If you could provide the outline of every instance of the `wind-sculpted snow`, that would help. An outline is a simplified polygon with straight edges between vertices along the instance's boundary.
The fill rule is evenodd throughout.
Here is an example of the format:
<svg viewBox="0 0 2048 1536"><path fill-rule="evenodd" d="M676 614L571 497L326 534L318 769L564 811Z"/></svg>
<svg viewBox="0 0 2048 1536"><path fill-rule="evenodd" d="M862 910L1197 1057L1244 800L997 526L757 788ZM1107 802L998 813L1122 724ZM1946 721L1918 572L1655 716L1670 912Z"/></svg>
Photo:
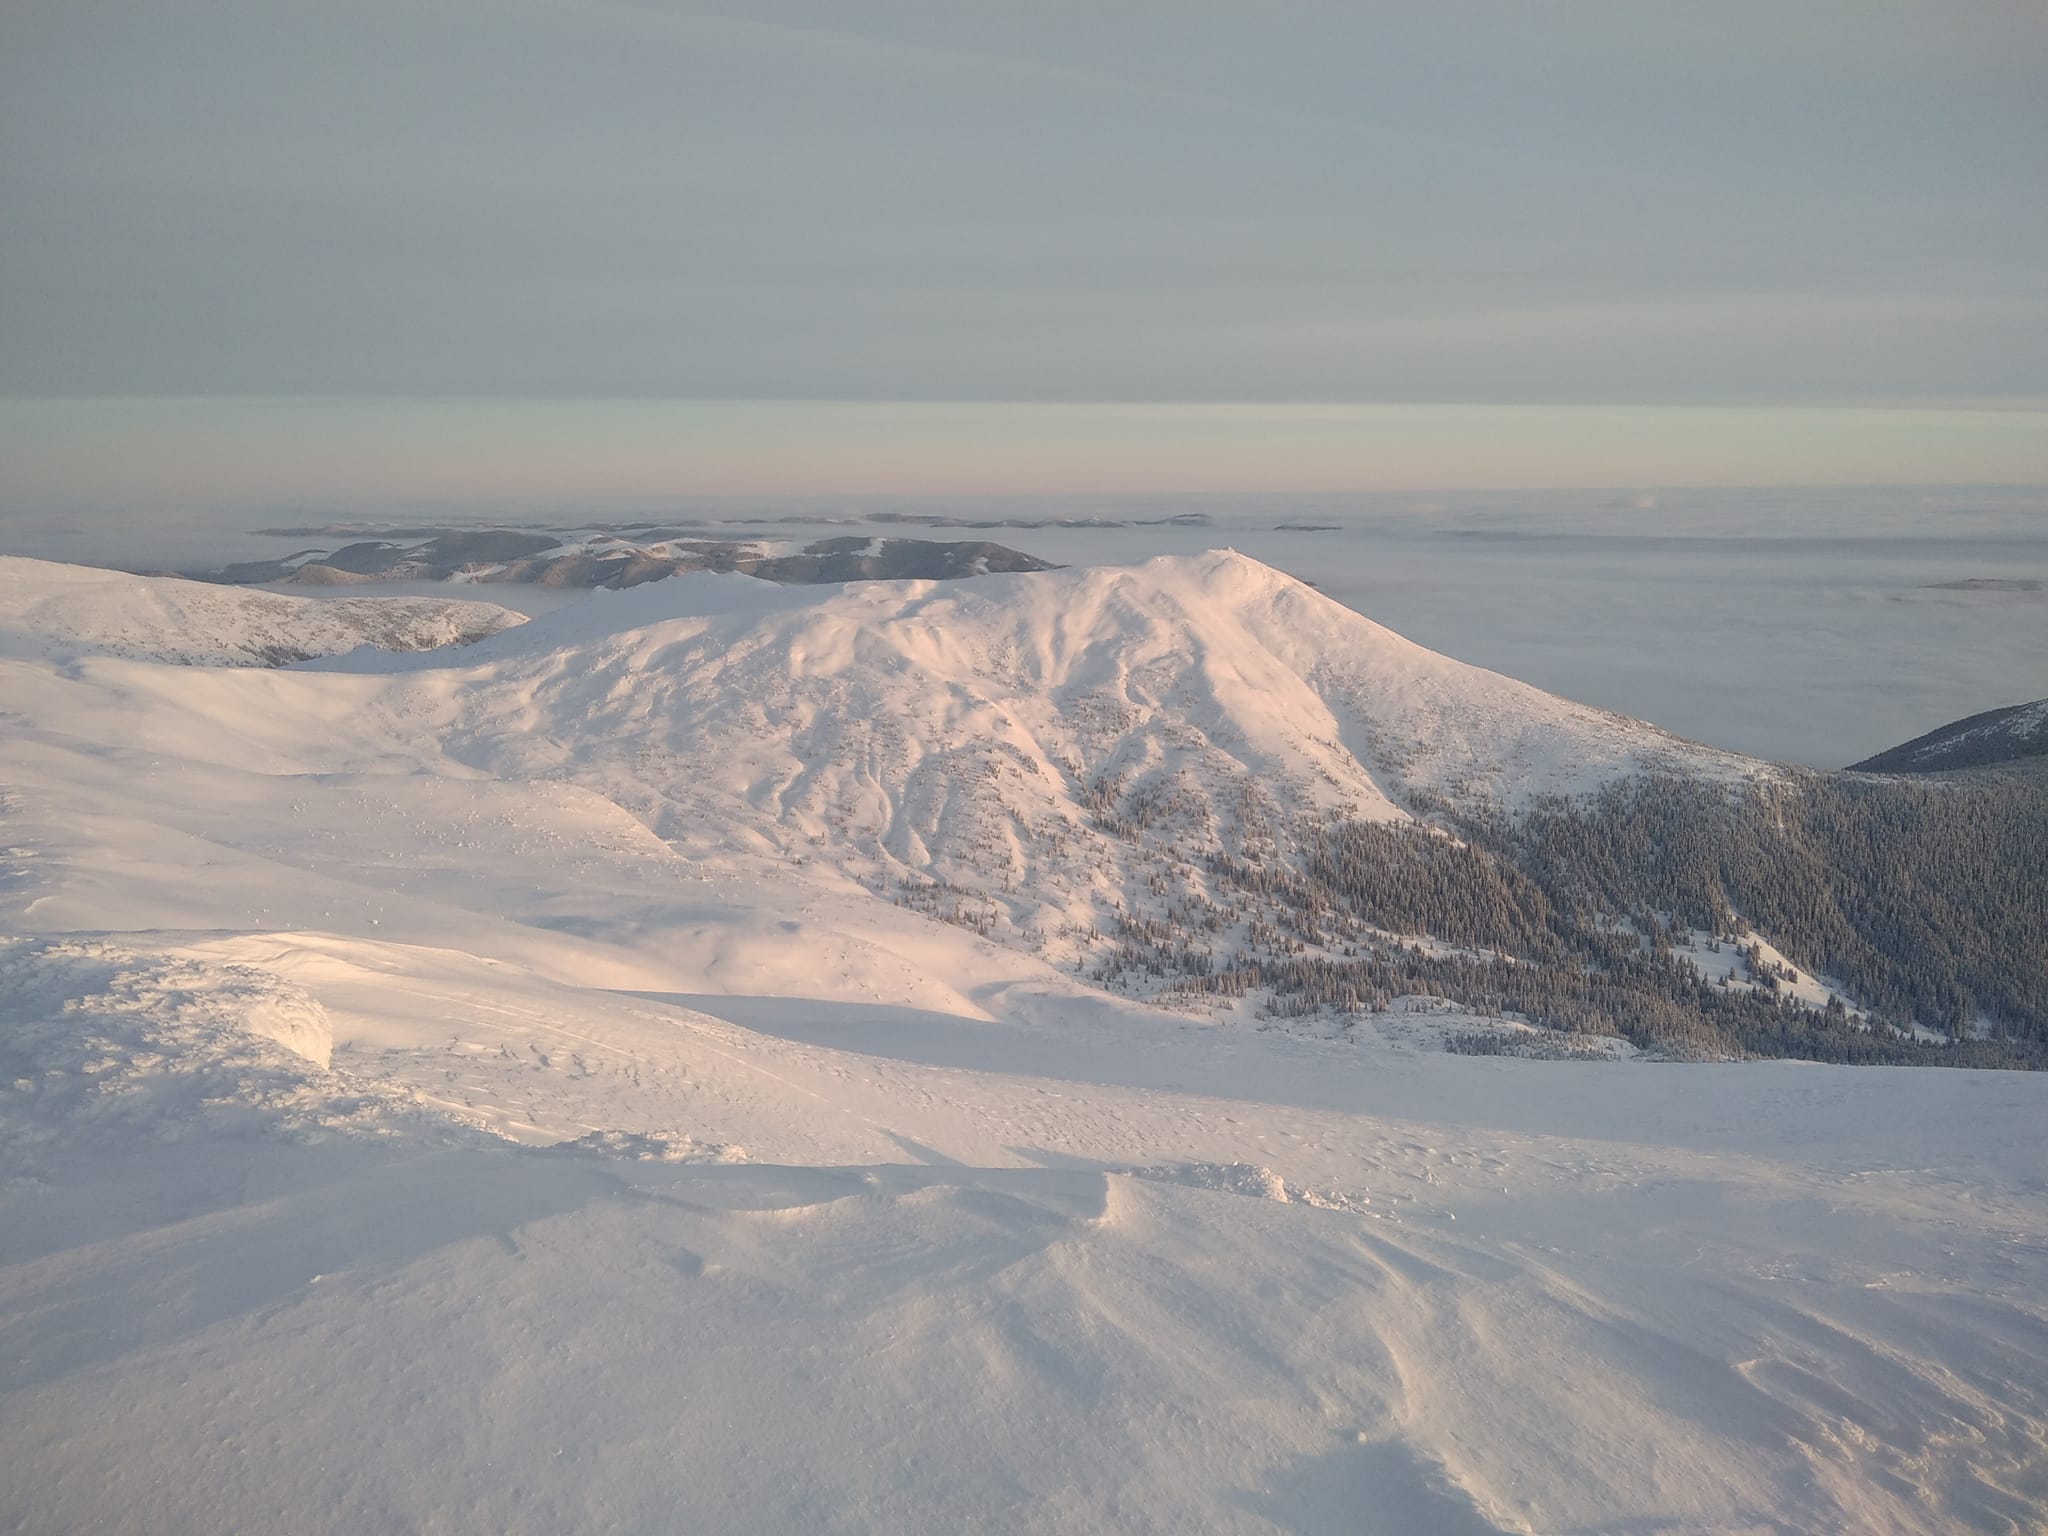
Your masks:
<svg viewBox="0 0 2048 1536"><path fill-rule="evenodd" d="M343 1080L328 1070L333 1041L327 1010L304 989L271 971L140 946L117 935L0 941L0 1154L15 1175L50 1171L53 1159L127 1152L196 1135L322 1137L334 1134L458 1138L464 1118L431 1113L412 1095L384 1084Z"/></svg>
<svg viewBox="0 0 2048 1536"><path fill-rule="evenodd" d="M143 577L10 557L0 557L0 656L117 656L205 666L275 666L370 646L391 651L415 651L471 642L521 622L521 616L490 603L421 598L307 599L233 589L167 577Z"/></svg>

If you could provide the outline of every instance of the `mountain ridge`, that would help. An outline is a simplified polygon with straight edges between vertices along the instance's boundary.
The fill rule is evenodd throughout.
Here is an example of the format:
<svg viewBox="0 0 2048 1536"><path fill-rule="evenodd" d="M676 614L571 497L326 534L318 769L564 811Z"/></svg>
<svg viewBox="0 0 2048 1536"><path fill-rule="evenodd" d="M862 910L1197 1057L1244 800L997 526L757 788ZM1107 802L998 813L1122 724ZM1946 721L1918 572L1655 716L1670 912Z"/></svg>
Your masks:
<svg viewBox="0 0 2048 1536"><path fill-rule="evenodd" d="M761 538L722 538L680 529L649 527L627 534L607 527L547 532L522 529L400 529L383 538L365 538L334 549L310 548L279 558L241 562L192 574L193 579L236 585L346 586L399 581L438 581L468 584L529 584L547 587L625 589L696 571L738 572L781 583L805 584L888 579L953 579L996 571L1051 570L1051 563L989 541L938 541L897 537L834 536L805 543Z"/></svg>
<svg viewBox="0 0 2048 1536"><path fill-rule="evenodd" d="M2048 697L2024 703L1986 710L1954 721L1851 765L1850 771L1881 773L1928 773L1999 766L2048 756Z"/></svg>
<svg viewBox="0 0 2048 1536"><path fill-rule="evenodd" d="M1704 746L1428 651L1255 560L1221 551L1118 567L801 589L705 572L593 596L464 646L408 653L357 650L255 675L100 662L86 671L119 687L104 694L29 675L17 692L81 714L78 729L267 775L382 775L571 788L627 815L687 867L791 872L806 889L912 909L1122 994L1197 1009L1345 1019L1413 994L1695 1054L1815 1054L1897 1060L1917 1031L1958 1039L2048 1024L2048 961L2027 936L2025 874L2040 862L2022 789L1974 796L1979 823L1959 827L1960 801L1832 780Z"/></svg>

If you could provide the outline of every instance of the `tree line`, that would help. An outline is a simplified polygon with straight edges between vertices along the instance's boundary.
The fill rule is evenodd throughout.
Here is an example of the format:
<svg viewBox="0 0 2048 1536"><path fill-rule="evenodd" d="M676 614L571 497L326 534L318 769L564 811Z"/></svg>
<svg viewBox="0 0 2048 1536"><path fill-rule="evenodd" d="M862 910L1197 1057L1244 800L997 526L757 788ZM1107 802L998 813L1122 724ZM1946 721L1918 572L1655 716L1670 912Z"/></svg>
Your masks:
<svg viewBox="0 0 2048 1536"><path fill-rule="evenodd" d="M1437 801L1428 826L1336 822L1285 827L1280 850L1210 851L1198 864L1208 895L1183 894L1162 914L1121 913L1095 975L1105 981L1133 971L1191 995L1236 996L1263 990L1275 1015L1379 1009L1401 994L1426 993L1563 1030L1617 1034L1643 1046L1685 1056L1792 1056L1829 1061L1986 1066L2048 1066L2048 790L2020 780L1916 781L1798 772L1773 783L1735 788L1659 776L1620 781L1592 798L1544 800L1517 817L1463 814ZM1838 980L1866 1014L1794 1003L1779 985L1788 978L1753 945L1743 959L1750 988L1713 981L1672 945L1689 928L1731 945L1745 929L1765 933L1794 966ZM1915 1024L1946 1034L1946 1044L1912 1039ZM1395 935L1431 935L1428 948Z"/></svg>

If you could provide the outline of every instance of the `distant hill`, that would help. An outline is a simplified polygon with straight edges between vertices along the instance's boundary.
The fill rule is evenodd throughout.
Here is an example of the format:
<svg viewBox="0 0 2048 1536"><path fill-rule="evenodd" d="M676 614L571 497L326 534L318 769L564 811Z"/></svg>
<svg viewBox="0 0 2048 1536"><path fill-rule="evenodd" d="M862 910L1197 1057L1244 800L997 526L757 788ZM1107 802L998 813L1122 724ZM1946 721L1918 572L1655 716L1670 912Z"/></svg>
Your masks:
<svg viewBox="0 0 2048 1536"><path fill-rule="evenodd" d="M195 575L197 579L233 585L284 584L333 586L395 581L460 581L476 583L522 583L561 588L625 588L693 571L736 572L783 584L816 584L866 580L928 580L1051 569L1051 563L992 542L842 536L799 545L783 541L687 537L681 530L648 529L629 537L605 531L561 535L513 530L396 530L396 536L355 541L331 550L306 549L282 558L243 562Z"/></svg>
<svg viewBox="0 0 2048 1536"><path fill-rule="evenodd" d="M1852 771L1892 773L1926 773L1995 766L2048 756L2048 698L1994 709L1958 720L1852 765Z"/></svg>

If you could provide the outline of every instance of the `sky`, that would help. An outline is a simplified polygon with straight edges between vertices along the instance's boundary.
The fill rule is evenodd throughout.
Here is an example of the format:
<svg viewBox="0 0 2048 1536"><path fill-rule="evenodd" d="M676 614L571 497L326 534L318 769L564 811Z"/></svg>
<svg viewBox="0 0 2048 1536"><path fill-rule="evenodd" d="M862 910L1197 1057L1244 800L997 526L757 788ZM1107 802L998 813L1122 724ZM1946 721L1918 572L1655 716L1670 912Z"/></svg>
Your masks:
<svg viewBox="0 0 2048 1536"><path fill-rule="evenodd" d="M555 494L1316 490L1444 486L2048 482L2048 9L2034 0L1330 3L751 0L720 6L665 0L6 0L0 20L0 507Z"/></svg>

